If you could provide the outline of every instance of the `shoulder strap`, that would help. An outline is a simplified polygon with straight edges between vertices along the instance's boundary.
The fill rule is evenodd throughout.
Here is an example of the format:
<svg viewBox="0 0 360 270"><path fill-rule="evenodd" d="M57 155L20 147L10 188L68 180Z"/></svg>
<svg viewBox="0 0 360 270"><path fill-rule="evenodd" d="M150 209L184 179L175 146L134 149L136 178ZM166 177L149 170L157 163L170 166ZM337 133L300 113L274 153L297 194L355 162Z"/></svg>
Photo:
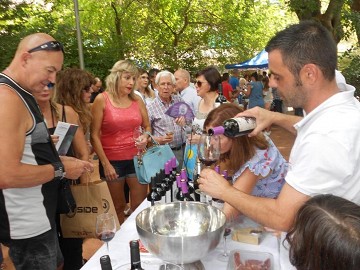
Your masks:
<svg viewBox="0 0 360 270"><path fill-rule="evenodd" d="M151 139L153 144L158 146L161 145L157 142L155 140L151 133L147 131L147 132L144 133L148 135L149 135Z"/></svg>
<svg viewBox="0 0 360 270"><path fill-rule="evenodd" d="M66 122L66 117L65 106L66 105L62 104L62 122Z"/></svg>

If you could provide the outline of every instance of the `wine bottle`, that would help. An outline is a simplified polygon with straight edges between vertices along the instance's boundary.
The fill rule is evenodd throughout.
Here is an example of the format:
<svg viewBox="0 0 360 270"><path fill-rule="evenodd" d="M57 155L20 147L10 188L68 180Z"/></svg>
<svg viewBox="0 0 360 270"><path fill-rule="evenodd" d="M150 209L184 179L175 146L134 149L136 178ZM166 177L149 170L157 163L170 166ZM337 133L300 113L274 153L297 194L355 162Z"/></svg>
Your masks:
<svg viewBox="0 0 360 270"><path fill-rule="evenodd" d="M158 172L157 172L155 177L156 181L156 189L157 193L161 196L161 200L160 203L165 203L165 200L166 188L163 186L161 176L161 171L160 171Z"/></svg>
<svg viewBox="0 0 360 270"><path fill-rule="evenodd" d="M198 160L197 159L196 166L194 172L194 182L193 180L194 189L195 193L194 191L195 202L196 201L200 202L201 200L200 194L196 191L200 189L199 188L198 179L200 178L201 166L201 162Z"/></svg>
<svg viewBox="0 0 360 270"><path fill-rule="evenodd" d="M138 240L133 240L131 241L130 242L130 250L131 266L131 270L145 270L141 267L140 252L139 248L139 244Z"/></svg>
<svg viewBox="0 0 360 270"><path fill-rule="evenodd" d="M176 185L177 187L175 195L175 199L178 201L181 200L179 199L182 194L181 193L181 176L182 175L178 174L176 176Z"/></svg>
<svg viewBox="0 0 360 270"><path fill-rule="evenodd" d="M158 194L156 185L156 181L155 177L151 177L151 190L147 196L147 200L151 202L151 206L154 206L155 203L160 203L161 199L161 198L160 194Z"/></svg>
<svg viewBox="0 0 360 270"><path fill-rule="evenodd" d="M112 270L111 260L110 259L109 255L105 255L101 257L100 256L100 260L101 270Z"/></svg>
<svg viewBox="0 0 360 270"><path fill-rule="evenodd" d="M165 197L165 202L168 203L173 201L172 194L172 180L170 178L170 172L169 163L167 162L165 163L164 174L164 180L163 180L166 184L167 187Z"/></svg>
<svg viewBox="0 0 360 270"><path fill-rule="evenodd" d="M188 179L187 175L186 170L187 169L183 168L180 173L181 179L184 179L186 183L188 190L189 194L193 194L194 192L193 186L190 185Z"/></svg>
<svg viewBox="0 0 360 270"><path fill-rule="evenodd" d="M252 117L239 117L237 118L231 118L224 121L222 126L219 126L209 129L208 132L209 135L219 135L223 134L228 137L236 137L248 134L254 130L256 126L256 119Z"/></svg>
<svg viewBox="0 0 360 270"><path fill-rule="evenodd" d="M179 201L194 201L194 200L190 195L188 191L188 187L187 183L185 179L181 179L180 185L181 191L181 195Z"/></svg>
<svg viewBox="0 0 360 270"><path fill-rule="evenodd" d="M222 83L219 83L218 88L218 95L215 101L215 106L217 107L222 104L228 102L226 98L223 94Z"/></svg>

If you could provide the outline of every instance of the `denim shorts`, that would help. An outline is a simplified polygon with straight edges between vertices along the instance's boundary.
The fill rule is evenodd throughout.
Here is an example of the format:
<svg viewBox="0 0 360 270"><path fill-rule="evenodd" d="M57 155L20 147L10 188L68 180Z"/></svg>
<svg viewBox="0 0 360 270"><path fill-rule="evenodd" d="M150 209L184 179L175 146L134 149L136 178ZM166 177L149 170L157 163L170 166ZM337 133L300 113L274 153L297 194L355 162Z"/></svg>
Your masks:
<svg viewBox="0 0 360 270"><path fill-rule="evenodd" d="M119 175L118 180L123 180L128 177L136 177L135 169L133 160L120 160L122 161L114 160L110 160L111 165L113 166L117 174ZM105 178L104 169L100 161L99 164L99 172L100 176L103 180L107 180Z"/></svg>
<svg viewBox="0 0 360 270"><path fill-rule="evenodd" d="M57 234L55 228L38 236L26 239L16 240L11 240L9 244L9 255L13 262L16 269L29 270L43 270L56 269L63 262L63 258L59 247Z"/></svg>

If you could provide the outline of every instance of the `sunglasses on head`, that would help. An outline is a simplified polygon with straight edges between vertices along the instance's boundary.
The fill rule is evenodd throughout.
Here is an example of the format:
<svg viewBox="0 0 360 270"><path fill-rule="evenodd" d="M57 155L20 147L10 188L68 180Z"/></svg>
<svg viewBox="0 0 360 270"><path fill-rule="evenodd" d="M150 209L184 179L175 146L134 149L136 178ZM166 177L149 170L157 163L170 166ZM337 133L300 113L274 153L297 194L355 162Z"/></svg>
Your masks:
<svg viewBox="0 0 360 270"><path fill-rule="evenodd" d="M201 85L207 82L196 81L195 84L199 87L203 86Z"/></svg>
<svg viewBox="0 0 360 270"><path fill-rule="evenodd" d="M51 82L47 84L47 87L50 89L54 88L55 85L56 84Z"/></svg>
<svg viewBox="0 0 360 270"><path fill-rule="evenodd" d="M64 54L64 49L62 44L60 42L56 41L50 41L36 47L29 50L28 53L30 53L43 50L48 51L59 51L61 50Z"/></svg>

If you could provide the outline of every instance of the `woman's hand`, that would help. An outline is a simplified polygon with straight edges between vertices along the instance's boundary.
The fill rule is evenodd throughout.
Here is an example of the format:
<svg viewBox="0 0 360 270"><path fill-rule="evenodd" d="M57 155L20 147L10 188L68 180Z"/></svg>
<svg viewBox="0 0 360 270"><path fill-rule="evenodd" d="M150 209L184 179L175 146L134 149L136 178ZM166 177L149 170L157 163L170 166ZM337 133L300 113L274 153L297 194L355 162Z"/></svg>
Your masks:
<svg viewBox="0 0 360 270"><path fill-rule="evenodd" d="M119 176L116 172L113 166L109 163L105 165L103 163L104 173L107 181L113 181L120 177Z"/></svg>
<svg viewBox="0 0 360 270"><path fill-rule="evenodd" d="M135 142L135 146L139 149L145 149L147 145L148 141L148 137L150 137L146 134L142 134Z"/></svg>

